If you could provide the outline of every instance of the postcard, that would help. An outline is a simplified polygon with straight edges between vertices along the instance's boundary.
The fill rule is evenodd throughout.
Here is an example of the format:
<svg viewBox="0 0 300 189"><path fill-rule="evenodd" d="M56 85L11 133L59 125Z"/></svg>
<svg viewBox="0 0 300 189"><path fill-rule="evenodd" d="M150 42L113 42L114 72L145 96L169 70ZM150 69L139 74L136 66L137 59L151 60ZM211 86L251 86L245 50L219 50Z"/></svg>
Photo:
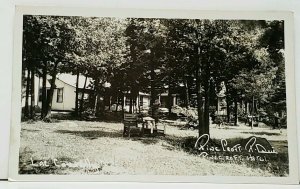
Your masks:
<svg viewBox="0 0 300 189"><path fill-rule="evenodd" d="M211 11L113 9L45 7L16 7L14 38L13 87L10 165L9 180L14 181L124 181L147 182L201 182L224 183L259 183L294 184L298 183L298 170L295 101L293 45L293 14L289 12L233 12Z"/></svg>

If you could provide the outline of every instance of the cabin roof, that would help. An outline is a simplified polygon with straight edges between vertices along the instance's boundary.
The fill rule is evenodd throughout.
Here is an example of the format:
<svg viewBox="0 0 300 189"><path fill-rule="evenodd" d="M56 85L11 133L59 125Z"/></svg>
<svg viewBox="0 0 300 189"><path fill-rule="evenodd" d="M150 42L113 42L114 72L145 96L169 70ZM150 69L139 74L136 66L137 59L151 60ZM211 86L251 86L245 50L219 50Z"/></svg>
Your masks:
<svg viewBox="0 0 300 189"><path fill-rule="evenodd" d="M59 74L57 75L57 79L58 79L65 83L74 87L76 87L76 83L77 77L76 75L66 74ZM81 75L79 77L78 87L80 88L84 88L85 76ZM87 78L86 88L90 88L90 83L91 85L92 80L91 78Z"/></svg>

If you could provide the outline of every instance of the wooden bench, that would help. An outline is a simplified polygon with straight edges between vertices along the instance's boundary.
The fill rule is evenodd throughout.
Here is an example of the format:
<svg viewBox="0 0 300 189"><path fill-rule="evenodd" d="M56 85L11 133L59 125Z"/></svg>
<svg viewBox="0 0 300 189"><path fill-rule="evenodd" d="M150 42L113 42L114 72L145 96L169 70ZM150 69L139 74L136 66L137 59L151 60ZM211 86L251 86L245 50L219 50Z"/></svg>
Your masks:
<svg viewBox="0 0 300 189"><path fill-rule="evenodd" d="M142 128L140 127L138 127L138 123L137 114L126 114L128 113L124 114L123 124L124 124L123 136L127 136L130 137L132 135L137 135L141 136L142 134Z"/></svg>

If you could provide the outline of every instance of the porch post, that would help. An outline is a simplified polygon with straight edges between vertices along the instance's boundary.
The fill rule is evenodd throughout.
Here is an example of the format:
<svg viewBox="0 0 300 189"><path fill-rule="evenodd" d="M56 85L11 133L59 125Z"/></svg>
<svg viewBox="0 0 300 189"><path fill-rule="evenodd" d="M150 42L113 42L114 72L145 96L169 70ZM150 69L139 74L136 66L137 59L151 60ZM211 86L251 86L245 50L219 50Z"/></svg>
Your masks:
<svg viewBox="0 0 300 189"><path fill-rule="evenodd" d="M176 104L176 96L173 96L173 106L177 105Z"/></svg>

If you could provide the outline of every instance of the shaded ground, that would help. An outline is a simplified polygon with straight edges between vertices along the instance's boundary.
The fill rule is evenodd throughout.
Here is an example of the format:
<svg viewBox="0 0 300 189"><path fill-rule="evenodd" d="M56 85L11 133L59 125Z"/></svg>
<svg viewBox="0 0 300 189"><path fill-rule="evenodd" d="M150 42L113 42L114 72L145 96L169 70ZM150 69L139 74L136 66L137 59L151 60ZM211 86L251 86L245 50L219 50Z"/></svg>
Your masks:
<svg viewBox="0 0 300 189"><path fill-rule="evenodd" d="M260 169L260 164L255 165L246 163L218 162L213 161L200 157L196 154L188 153L186 149L182 147L182 141L187 137L198 137L197 131L181 130L177 127L166 125L166 137L142 137L122 138L123 124L119 123L94 122L80 121L69 121L65 120L54 123L50 123L38 122L30 124L26 123L22 123L20 155L20 173L23 174L92 174L121 174L164 175L213 175L236 176L274 176L274 167L267 169ZM287 164L287 153L286 130L274 130L263 128L255 128L252 130L248 127L243 126L239 127L228 127L220 129L212 125L211 130L211 134L215 139L228 138L247 138L255 135L268 139L275 149L285 156L276 164L274 164L276 170L279 164ZM287 175L287 170L280 170L280 176Z"/></svg>

